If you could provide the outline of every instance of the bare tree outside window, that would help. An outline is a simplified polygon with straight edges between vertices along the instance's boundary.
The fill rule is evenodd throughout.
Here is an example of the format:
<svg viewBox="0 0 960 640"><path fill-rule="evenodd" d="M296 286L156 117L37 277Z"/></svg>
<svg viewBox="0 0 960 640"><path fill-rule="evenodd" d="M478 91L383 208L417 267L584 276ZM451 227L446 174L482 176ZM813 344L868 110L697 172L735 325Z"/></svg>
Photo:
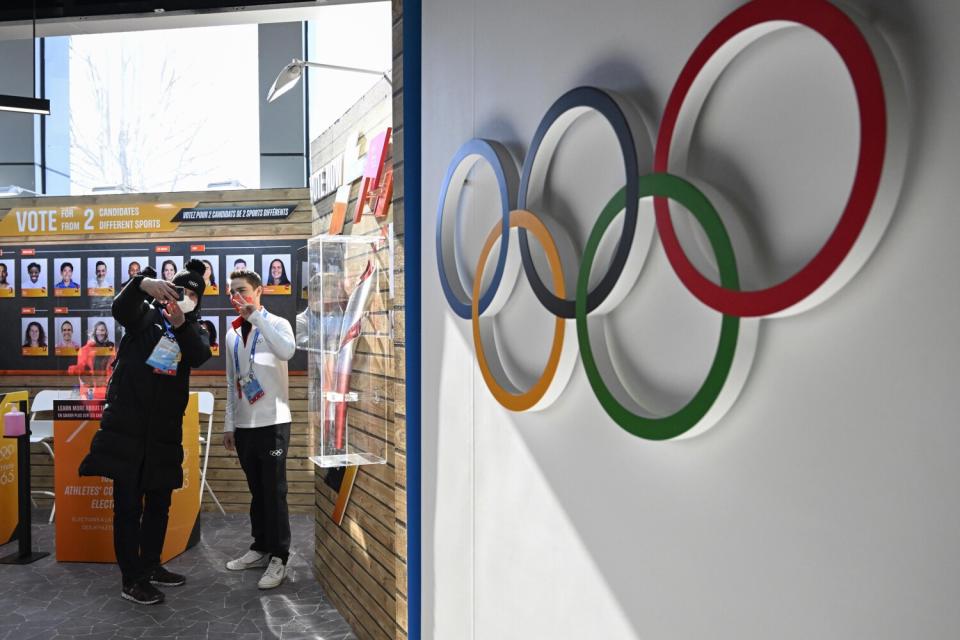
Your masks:
<svg viewBox="0 0 960 640"><path fill-rule="evenodd" d="M71 113L70 127L73 180L89 189L106 185L119 185L122 190L137 192L175 191L184 179L201 175L196 168L211 152L204 153L195 147L196 136L209 118L209 113L184 126L157 126L172 109L173 101L183 96L178 90L184 79L170 65L164 64L156 84L157 99L146 112L124 109L125 97L121 95L119 104L102 78L96 61L88 54L78 58L85 71L97 119L81 123L75 112ZM135 79L137 72L129 53L120 51L120 75L122 91L136 91L143 85ZM160 174L151 170L159 157L168 170Z"/></svg>
<svg viewBox="0 0 960 640"><path fill-rule="evenodd" d="M241 26L71 37L69 46L70 82L70 173L72 194L87 194L97 188L116 186L122 192L160 192L204 189L211 182L237 180L255 188L259 183L259 156L256 29L246 33ZM249 38L245 48L238 32Z"/></svg>

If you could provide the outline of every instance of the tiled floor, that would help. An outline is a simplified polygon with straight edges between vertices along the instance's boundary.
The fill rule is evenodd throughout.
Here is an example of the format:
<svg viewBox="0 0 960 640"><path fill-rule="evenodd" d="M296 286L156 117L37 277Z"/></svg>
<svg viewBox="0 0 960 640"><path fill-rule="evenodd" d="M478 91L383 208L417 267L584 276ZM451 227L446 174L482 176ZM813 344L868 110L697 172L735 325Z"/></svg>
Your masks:
<svg viewBox="0 0 960 640"><path fill-rule="evenodd" d="M189 576L186 586L166 589L166 603L152 606L136 605L120 598L120 577L116 565L59 563L51 556L26 566L0 565L0 640L10 640L160 638L227 640L345 640L355 638L343 618L326 599L312 572L314 524L308 515L291 515L293 542L286 583L271 591L259 591L256 585L262 571L228 572L223 563L248 548L248 518L244 515L203 513L201 543L166 565L172 570ZM53 552L54 537L52 525L34 524L34 549ZM0 547L0 557L16 552L16 542ZM33 522L47 522L39 512Z"/></svg>

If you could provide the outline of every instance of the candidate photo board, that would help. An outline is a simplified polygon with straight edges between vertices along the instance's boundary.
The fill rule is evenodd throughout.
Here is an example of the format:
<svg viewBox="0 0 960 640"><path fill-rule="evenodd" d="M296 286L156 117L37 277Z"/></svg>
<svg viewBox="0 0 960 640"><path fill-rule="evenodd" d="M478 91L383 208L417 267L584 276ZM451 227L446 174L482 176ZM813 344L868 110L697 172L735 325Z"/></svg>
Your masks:
<svg viewBox="0 0 960 640"><path fill-rule="evenodd" d="M157 277L168 279L193 257L205 264L204 278L206 287L200 311L201 323L211 336L212 358L198 370L216 372L226 369L221 341L237 314L229 300L229 274L237 267L259 272L265 285L262 304L273 314L286 318L295 328L295 317L306 305L299 292L306 286L301 266L306 255L306 240L258 240L209 241L202 244L183 242L117 242L94 245L73 243L2 248L0 275L0 375L74 373L91 367L91 362L80 362L91 353L93 369L104 370L121 343L125 329L111 318L111 303L130 279L149 267L157 271ZM288 364L291 372L306 371L306 357L299 351Z"/></svg>

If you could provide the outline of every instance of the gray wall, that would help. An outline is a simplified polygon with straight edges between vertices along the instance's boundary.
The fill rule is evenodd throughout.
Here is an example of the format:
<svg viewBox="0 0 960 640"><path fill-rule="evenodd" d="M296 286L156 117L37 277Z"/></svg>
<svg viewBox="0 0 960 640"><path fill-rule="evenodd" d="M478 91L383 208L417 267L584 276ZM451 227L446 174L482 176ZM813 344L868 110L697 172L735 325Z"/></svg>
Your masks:
<svg viewBox="0 0 960 640"><path fill-rule="evenodd" d="M954 274L960 269L957 162L960 42L955 37L960 5L944 2L860 0L851 3L893 50L909 101L910 115L891 124L909 138L907 168L897 208L883 238L865 266L838 294L804 314L761 321L753 367L739 398L719 424L702 436L668 443L639 440L619 428L601 409L579 363L558 402L539 413L512 414L494 401L477 369L470 324L451 314L439 286L434 248L436 202L447 165L459 145L474 135L503 141L519 164L541 117L556 97L583 83L615 90L630 99L654 133L675 79L698 42L740 2L734 0L608 1L599 2L428 0L423 6L423 302L424 578L424 637L503 640L517 638L768 639L951 639L960 636L960 520L957 416L960 412L960 346L955 327L960 308ZM729 228L745 227L754 245L735 244L753 288L778 283L810 260L834 227L849 189L858 144L856 103L845 70L826 42L800 28L765 36L733 61L722 75L697 119L685 175L711 187ZM606 336L633 391L665 413L684 403L704 378L716 343L719 319L682 288L655 238L638 284L606 321ZM612 135L599 119L588 116L575 123L554 156L546 192L530 208L568 231L579 251L598 212L622 183L623 171ZM538 304L521 273L513 295L496 321L498 345L516 379L529 383L540 372L548 350L552 317ZM461 202L461 267L469 284L483 239L496 223L498 210L489 170L474 171ZM649 151L641 151L641 171L650 171ZM564 263L568 280L580 264Z"/></svg>
<svg viewBox="0 0 960 640"><path fill-rule="evenodd" d="M38 165L39 161L39 152L35 150L39 144L38 117L30 114L6 112L0 112L0 178L0 187L15 185L34 191L39 191L40 178ZM17 41L0 41L0 60L3 60L3 71L0 75L0 94L27 96L33 95L32 58L34 49L32 41L25 40Z"/></svg>
<svg viewBox="0 0 960 640"><path fill-rule="evenodd" d="M304 78L295 87L272 103L266 103L266 96L280 70L294 58L304 59L304 31L302 22L259 25L258 33L259 53L260 116L261 188L306 186L305 125Z"/></svg>

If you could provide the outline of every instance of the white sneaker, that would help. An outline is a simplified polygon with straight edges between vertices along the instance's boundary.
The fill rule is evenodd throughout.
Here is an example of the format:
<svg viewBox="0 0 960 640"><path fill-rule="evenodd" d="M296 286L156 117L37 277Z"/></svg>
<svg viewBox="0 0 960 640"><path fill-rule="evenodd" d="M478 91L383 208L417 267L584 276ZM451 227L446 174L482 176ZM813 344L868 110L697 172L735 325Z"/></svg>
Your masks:
<svg viewBox="0 0 960 640"><path fill-rule="evenodd" d="M248 550L241 558L231 560L226 563L226 569L233 571L239 571L254 568L266 567L269 561L269 555L252 550Z"/></svg>
<svg viewBox="0 0 960 640"><path fill-rule="evenodd" d="M258 589L271 589L280 585L284 581L286 567L280 558L276 557L272 557L265 571L258 583Z"/></svg>

